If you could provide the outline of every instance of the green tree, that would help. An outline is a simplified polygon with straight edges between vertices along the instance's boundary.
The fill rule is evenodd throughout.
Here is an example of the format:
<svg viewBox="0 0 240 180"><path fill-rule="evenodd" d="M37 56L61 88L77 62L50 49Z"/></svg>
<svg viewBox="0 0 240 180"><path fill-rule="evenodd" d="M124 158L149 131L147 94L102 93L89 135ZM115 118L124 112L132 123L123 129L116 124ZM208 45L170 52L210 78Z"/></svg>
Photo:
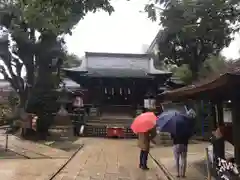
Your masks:
<svg viewBox="0 0 240 180"><path fill-rule="evenodd" d="M218 75L224 72L227 68L227 62L224 56L219 55L217 56L211 56L205 61L201 67L199 72L198 75L200 79L203 79L208 78L212 76Z"/></svg>
<svg viewBox="0 0 240 180"><path fill-rule="evenodd" d="M186 84L190 84L192 81L192 74L190 70L189 71L189 66L186 64L185 64L181 65L182 66L172 68L173 76L176 77L180 78L180 80Z"/></svg>
<svg viewBox="0 0 240 180"><path fill-rule="evenodd" d="M231 34L237 30L237 28L229 25L238 21L238 16L239 10L236 5L239 5L239 1L234 2L225 0L207 0L209 1L197 0L193 1L191 0L173 1L156 1L159 3L168 2L160 14L160 22L163 27L162 33L158 39L159 59L163 61L167 64L173 64L179 67L183 65L188 65L192 75L192 79L195 80L198 78L198 73L204 61L211 55L218 55L221 50L225 47L228 46L232 39ZM150 4L145 8L150 14L151 17L156 15L155 11L154 4ZM153 17L152 19L157 19Z"/></svg>
<svg viewBox="0 0 240 180"><path fill-rule="evenodd" d="M81 65L82 59L77 56L78 55L72 54L66 54L66 58L64 59L63 66L64 68L68 68L77 67Z"/></svg>
<svg viewBox="0 0 240 180"><path fill-rule="evenodd" d="M0 27L2 31L0 41L0 57L4 64L0 66L0 71L3 75L5 79L9 81L20 97L20 107L25 108L29 111L36 113L42 117L44 112L46 114L52 112L50 105L52 101L55 101L55 97L52 97L53 93L51 93L58 83L55 82L60 73L60 69L66 57L63 38L66 33L71 33L71 29L89 12L96 12L99 8L109 13L113 12L113 8L110 4L108 0L78 1L66 0L55 0L51 1L39 0L4 0L0 2ZM45 121L49 122L48 118L39 118L41 123L38 127L41 132L46 133L47 126L44 126ZM26 73L26 79L23 78L22 73L24 69ZM35 36L37 32L39 36Z"/></svg>
<svg viewBox="0 0 240 180"><path fill-rule="evenodd" d="M34 0L19 0L15 1L0 1L0 26L5 32L4 36L1 37L0 45L1 47L0 56L5 65L0 67L1 71L5 78L5 79L9 81L15 90L19 93L22 105L24 105L28 96L27 90L25 90L24 81L22 77L22 70L25 69L26 73L26 84L30 87L44 87L44 89L51 86L51 82L45 80L50 80L52 75L52 71L56 71L56 67L51 67L53 59L64 59L65 53L62 46L64 42L62 38L65 33L70 33L72 28L89 12L95 12L99 9L102 9L110 13L113 12L113 8L108 1L103 0L95 1L80 1L56 0L52 1ZM13 40L14 44L10 47L9 37ZM36 37L36 32L40 33L37 39ZM60 63L56 65L62 65Z"/></svg>
<svg viewBox="0 0 240 180"><path fill-rule="evenodd" d="M198 75L198 79L196 80L207 79L220 74L226 71L229 65L228 64L228 63L223 56L219 55L217 56L211 56L204 62L203 63L199 69ZM180 78L184 83L189 84L193 82L192 72L187 64L184 64L179 67L176 67L172 68L173 74L175 76Z"/></svg>

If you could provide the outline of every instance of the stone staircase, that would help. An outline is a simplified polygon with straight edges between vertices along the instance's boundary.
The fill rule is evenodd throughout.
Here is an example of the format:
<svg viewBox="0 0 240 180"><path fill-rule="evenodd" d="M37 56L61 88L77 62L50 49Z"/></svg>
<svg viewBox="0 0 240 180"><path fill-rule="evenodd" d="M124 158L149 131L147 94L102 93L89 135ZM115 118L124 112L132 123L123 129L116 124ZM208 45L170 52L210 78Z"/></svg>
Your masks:
<svg viewBox="0 0 240 180"><path fill-rule="evenodd" d="M124 133L126 138L131 138L136 137L130 128L130 126L133 120L133 118L131 114L131 107L125 106L110 106L106 107L101 107L101 115L96 117L88 117L86 121L86 124L84 130L84 136L107 137L107 127L123 127L124 129Z"/></svg>
<svg viewBox="0 0 240 180"><path fill-rule="evenodd" d="M86 125L84 129L84 136L91 137L107 137L107 127L105 126L90 125ZM131 127L125 127L124 130L125 138L135 138L137 137L132 131L130 128Z"/></svg>

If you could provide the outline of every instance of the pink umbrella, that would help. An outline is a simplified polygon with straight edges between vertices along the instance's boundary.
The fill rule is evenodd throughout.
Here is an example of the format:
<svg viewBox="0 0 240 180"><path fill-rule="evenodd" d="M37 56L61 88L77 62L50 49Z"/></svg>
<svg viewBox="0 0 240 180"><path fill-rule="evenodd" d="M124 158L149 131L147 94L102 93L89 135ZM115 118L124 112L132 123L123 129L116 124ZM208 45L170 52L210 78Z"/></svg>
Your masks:
<svg viewBox="0 0 240 180"><path fill-rule="evenodd" d="M157 118L153 112L145 112L147 113L143 113L136 117L131 126L131 128L133 131L133 132L137 134L137 133L141 133L146 132L151 129L156 125L156 122Z"/></svg>

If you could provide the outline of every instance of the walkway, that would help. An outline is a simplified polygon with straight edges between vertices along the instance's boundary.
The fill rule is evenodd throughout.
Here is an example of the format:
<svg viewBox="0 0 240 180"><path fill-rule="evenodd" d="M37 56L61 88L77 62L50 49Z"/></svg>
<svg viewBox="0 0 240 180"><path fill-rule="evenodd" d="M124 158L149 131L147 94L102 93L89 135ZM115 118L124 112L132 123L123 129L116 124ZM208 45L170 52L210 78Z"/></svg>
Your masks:
<svg viewBox="0 0 240 180"><path fill-rule="evenodd" d="M189 144L188 149L188 166L185 180L195 180L206 179L207 175L206 163L205 158L206 160L205 148L208 147L209 143L207 142L193 141L196 143L193 143ZM166 172L170 175L171 179L177 179L176 177L175 162L173 157L172 146L168 146L170 147L155 147L151 149L151 154L164 168ZM233 147L228 143L225 145L228 155L233 153Z"/></svg>
<svg viewBox="0 0 240 180"><path fill-rule="evenodd" d="M128 140L122 140L100 139L89 139L88 143L85 146L81 152L77 154L75 158L67 165L65 169L58 174L54 180L166 180L165 176L156 165L153 161L149 160L150 171L143 171L138 168L138 162L139 150L136 145L136 141Z"/></svg>
<svg viewBox="0 0 240 180"><path fill-rule="evenodd" d="M200 144L191 144L189 146L188 161L187 176L186 180L194 180L205 179L206 175L205 162L204 164L205 154L205 147L208 145ZM170 175L172 179L176 179L175 162L173 157L172 148L173 147L157 147L152 149L151 153L154 158L161 164L165 167L165 169Z"/></svg>
<svg viewBox="0 0 240 180"><path fill-rule="evenodd" d="M131 140L92 138L80 138L72 144L79 147L83 143L84 146L65 167L52 180L168 180L164 174L153 160L149 158L150 171L143 171L138 168L139 150L136 144L136 140ZM67 161L73 153L73 151L62 150L44 145L22 140L12 136L10 139L13 144L9 147L19 152L24 149L24 154L29 156L30 159L23 158L3 159L0 162L0 178L6 180L14 180L19 179L30 180L34 179L39 180L49 180L51 176L57 172ZM205 153L205 148L209 143L196 143L189 145L188 163L189 165L186 180L194 180L205 179L206 175L204 163ZM174 159L173 159L171 147L156 146L151 149L151 154L164 168L173 179L175 179ZM60 146L64 146L64 142L62 142Z"/></svg>
<svg viewBox="0 0 240 180"><path fill-rule="evenodd" d="M5 136L1 135L0 138L0 153L1 157L0 166L0 175L1 179L8 180L18 180L22 179L27 180L47 180L66 162L73 153L72 151L64 151L60 149L51 147L43 144L20 139L14 136L9 136L9 142L8 147L9 149L6 153L4 148L5 142ZM81 139L75 142L74 141L75 146L79 146L83 143ZM66 142L62 142L63 145Z"/></svg>
<svg viewBox="0 0 240 180"><path fill-rule="evenodd" d="M138 168L138 163L139 149L137 148L135 140L122 140L90 138L80 138L74 143L79 144L84 142L84 148L77 153L76 155L66 166L53 180L166 180L165 176L150 158L149 162L150 171L143 171ZM38 151L50 156L54 154L53 159L44 159L40 158L28 159L5 159L0 161L0 178L6 180L14 180L19 179L30 180L34 179L39 180L47 180L65 164L69 157L67 158L63 158L68 152L63 153L63 151L48 147L48 146L40 145L35 143L35 147L42 147L42 150ZM34 149L34 144L27 141L23 141L24 147Z"/></svg>

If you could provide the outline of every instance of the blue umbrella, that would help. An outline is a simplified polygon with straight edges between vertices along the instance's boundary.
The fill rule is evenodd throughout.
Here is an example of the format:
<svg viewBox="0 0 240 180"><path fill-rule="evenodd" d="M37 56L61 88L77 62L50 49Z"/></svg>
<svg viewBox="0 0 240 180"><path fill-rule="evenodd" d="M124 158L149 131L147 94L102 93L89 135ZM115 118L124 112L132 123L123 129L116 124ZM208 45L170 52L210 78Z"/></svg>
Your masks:
<svg viewBox="0 0 240 180"><path fill-rule="evenodd" d="M179 111L173 110L163 112L159 117L158 115L157 123L158 129L163 132L167 132L176 135L191 135L193 131L193 127L194 125L193 120L184 114L180 113Z"/></svg>

